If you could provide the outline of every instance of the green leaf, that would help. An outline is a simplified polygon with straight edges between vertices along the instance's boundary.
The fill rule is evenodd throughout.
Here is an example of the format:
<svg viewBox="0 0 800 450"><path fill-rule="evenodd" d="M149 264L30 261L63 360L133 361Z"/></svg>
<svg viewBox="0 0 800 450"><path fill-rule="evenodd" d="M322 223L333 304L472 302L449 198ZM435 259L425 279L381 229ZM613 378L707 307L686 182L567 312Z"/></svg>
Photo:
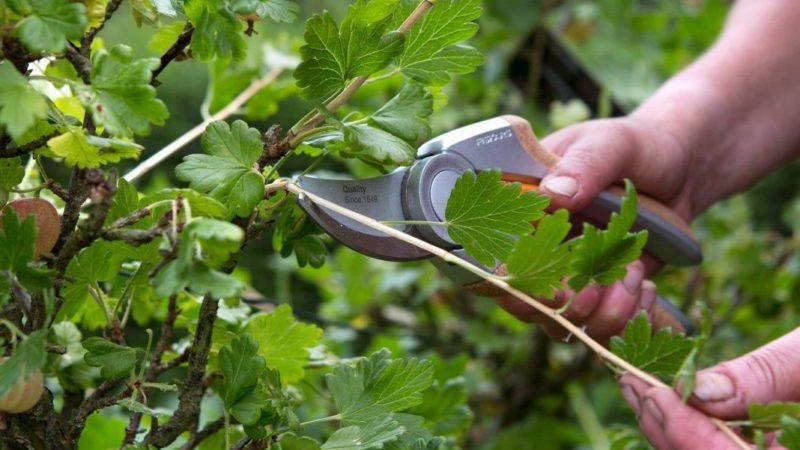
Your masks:
<svg viewBox="0 0 800 450"><path fill-rule="evenodd" d="M154 279L156 286L156 294L164 297L178 293L188 288L201 295L210 295L216 298L226 298L236 296L245 288L244 284L236 278L214 269L207 264L217 265L225 254L229 253L234 247L233 242L236 238L228 227L236 227L230 223L223 229L215 224L213 219L199 219L200 224L194 226L190 225L183 230L177 258L166 265ZM212 241L221 244L219 248L209 250L210 246L202 247L204 239L207 244ZM196 250L198 243L206 253L206 259L198 258Z"/></svg>
<svg viewBox="0 0 800 450"><path fill-rule="evenodd" d="M214 267L219 267L222 263L226 262L229 256L240 248L244 238L244 231L237 226L231 223L213 219L203 218L192 221L185 228L186 234L189 238L197 241L200 245L203 251L203 260L208 264Z"/></svg>
<svg viewBox="0 0 800 450"><path fill-rule="evenodd" d="M407 44L397 63L403 73L409 77L425 84L441 85L447 82L452 74L463 74L473 72L477 66L483 63L483 56L479 51L471 47L457 44L470 38L477 32L478 26L474 21L482 14L481 0L439 0L418 24L410 30L407 39Z"/></svg>
<svg viewBox="0 0 800 450"><path fill-rule="evenodd" d="M267 367L280 372L281 379L286 383L296 383L304 378L304 366L307 362L309 357L308 348L317 345L322 335L322 330L314 325L301 323L295 320L290 306L284 304L275 309L272 313L258 315L252 318L247 325L247 329L259 343L259 354L265 358Z"/></svg>
<svg viewBox="0 0 800 450"><path fill-rule="evenodd" d="M32 12L18 24L18 35L21 42L32 52L55 53L61 52L65 49L68 39L80 39L87 24L86 9L82 3L59 0L27 0Z"/></svg>
<svg viewBox="0 0 800 450"><path fill-rule="evenodd" d="M513 249L515 237L533 232L531 222L544 216L544 211L550 200L533 192L522 192L520 183L505 183L501 181L501 172L497 170L486 170L477 174L467 171L457 180L449 198L445 213L447 229L450 237L463 246L466 251L484 265L494 267L496 260L505 260Z"/></svg>
<svg viewBox="0 0 800 450"><path fill-rule="evenodd" d="M11 63L7 61L0 65L0 122L14 139L19 139L32 127L37 120L45 118L49 109L45 98L30 85L25 77L15 70Z"/></svg>
<svg viewBox="0 0 800 450"><path fill-rule="evenodd" d="M390 360L390 352L384 349L374 353L367 358L359 358L354 365L341 364L326 376L326 382L340 413L344 425L366 425L376 417L386 414L403 410L422 403L422 392L432 384L433 368L431 362L413 358L406 361L398 359Z"/></svg>
<svg viewBox="0 0 800 450"><path fill-rule="evenodd" d="M414 144L429 138L431 134L431 128L429 124L429 119L433 112L433 98L430 93L418 84L406 84L397 95L388 102L370 117L370 121L375 125L392 134L399 137L408 142Z"/></svg>
<svg viewBox="0 0 800 450"><path fill-rule="evenodd" d="M2 212L2 229L0 229L0 270L9 270L14 272L22 286L31 289L41 289L49 286L54 272L37 266L32 263L37 232L34 215L29 215L21 222L16 212L11 208L4 208Z"/></svg>
<svg viewBox="0 0 800 450"><path fill-rule="evenodd" d="M191 48L193 56L202 61L208 61L215 58L241 60L246 56L247 44L242 36L242 23L225 2L214 0L187 0L184 5L185 14L196 30L192 35Z"/></svg>
<svg viewBox="0 0 800 450"><path fill-rule="evenodd" d="M469 395L464 378L458 377L443 382L435 381L432 387L423 393L423 401L419 406L412 408L411 413L424 417L425 427L430 429L436 435L458 437L468 429L473 416L468 405ZM406 426L407 430L412 427Z"/></svg>
<svg viewBox="0 0 800 450"><path fill-rule="evenodd" d="M570 249L568 244L562 242L571 228L568 211L562 209L543 218L538 224L534 235L525 235L518 240L507 260L507 266L510 284L532 295L548 298L553 298L555 289L562 287L562 278L570 273Z"/></svg>
<svg viewBox="0 0 800 450"><path fill-rule="evenodd" d="M279 440L281 450L320 450L320 444L315 440L309 437L303 436L298 436L292 433L284 433Z"/></svg>
<svg viewBox="0 0 800 450"><path fill-rule="evenodd" d="M238 421L244 425L253 425L257 423L261 416L263 410L270 404L270 399L264 390L256 388L249 391L230 408L231 415Z"/></svg>
<svg viewBox="0 0 800 450"><path fill-rule="evenodd" d="M654 335L646 312L640 312L626 327L622 337L617 336L611 337L610 348L614 353L640 369L667 378L672 377L680 368L682 364L694 347L694 341L681 334L673 334L670 328L661 328Z"/></svg>
<svg viewBox="0 0 800 450"><path fill-rule="evenodd" d="M154 52L161 54L165 53L175 42L183 31L186 25L185 22L178 21L160 27L156 30L148 42L147 47Z"/></svg>
<svg viewBox="0 0 800 450"><path fill-rule="evenodd" d="M248 334L234 337L229 346L222 347L219 353L219 365L224 377L223 392L223 400L227 408L230 408L257 385L259 378L266 368L265 361L258 353L258 342Z"/></svg>
<svg viewBox="0 0 800 450"><path fill-rule="evenodd" d="M24 177L24 168L21 163L20 158L16 157L12 158L6 158L0 159L0 190L8 190L15 187L20 183L21 183Z"/></svg>
<svg viewBox="0 0 800 450"><path fill-rule="evenodd" d="M637 201L636 192L631 182L626 179L626 194L622 201L620 213L612 213L606 231L601 231L590 224L584 224L584 235L576 240L573 249L572 269L574 273L569 282L569 286L577 292L588 284L593 283L608 285L624 277L627 265L638 258L647 240L648 235L646 230L633 233L629 232L634 223L637 216Z"/></svg>
<svg viewBox="0 0 800 450"><path fill-rule="evenodd" d="M106 379L114 379L119 378L131 372L136 367L137 363L143 359L144 353L142 350L116 344L102 338L96 337L91 337L83 341L82 345L87 351L83 359L88 365L101 368L101 376Z"/></svg>
<svg viewBox="0 0 800 450"><path fill-rule="evenodd" d="M404 41L403 35L395 32L387 33L389 20L376 15L374 8L370 5L376 1L358 0L351 4L345 17L339 27L328 12L313 16L306 22L305 35L305 45L300 49L302 61L295 71L294 75L306 98L322 100L341 90L349 80L376 72L387 66L391 59L401 51Z"/></svg>
<svg viewBox="0 0 800 450"><path fill-rule="evenodd" d="M160 64L159 58L146 58L133 60L132 48L118 43L110 52L103 49L96 51L92 56L91 87L84 87L79 90L78 95L82 103L92 114L97 123L104 126L107 132L113 136L130 137L135 134L144 135L149 134L149 124L163 125L169 116L166 106L162 101L156 98L156 89L150 85L152 73Z"/></svg>
<svg viewBox="0 0 800 450"><path fill-rule="evenodd" d="M17 384L29 378L34 375L43 368L47 360L47 353L46 349L47 341L47 330L38 330L31 334L21 342L11 356L4 362L0 366L0 398L2 397Z"/></svg>
<svg viewBox="0 0 800 450"><path fill-rule="evenodd" d="M262 18L268 17L277 22L293 22L297 17L299 10L299 5L289 0L233 0L231 6L235 13L242 15L255 14Z"/></svg>
<svg viewBox="0 0 800 450"><path fill-rule="evenodd" d="M778 442L785 446L789 450L800 450L800 420L789 416L784 416L781 423L782 430L778 440Z"/></svg>
<svg viewBox="0 0 800 450"><path fill-rule="evenodd" d="M322 450L356 450L379 449L383 448L383 444L395 440L406 430L393 419L391 414L385 414L371 420L362 427L356 426L349 426L339 429L331 435L329 439L321 446Z"/></svg>
<svg viewBox="0 0 800 450"><path fill-rule="evenodd" d="M800 402L772 402L774 403L764 404L755 403L750 405L748 409L748 416L753 425L758 427L775 429L781 427L781 420L785 415L796 420L800 420Z"/></svg>
<svg viewBox="0 0 800 450"><path fill-rule="evenodd" d="M218 219L227 217L228 213L227 208L217 200L209 196L200 193L192 189L167 188L145 197L141 202L144 206L164 200L181 198L188 201L194 216L205 216Z"/></svg>
<svg viewBox="0 0 800 450"><path fill-rule="evenodd" d="M338 141L329 145L329 149L340 154L345 157L354 157L375 165L410 165L416 158L416 149L401 138L383 130L366 124L343 125L343 141Z"/></svg>
<svg viewBox="0 0 800 450"><path fill-rule="evenodd" d="M432 432L425 427L425 418L417 415L402 413L392 414L394 420L406 430L394 441L385 443L384 448L387 450L409 450L415 448L417 442L421 440L425 442L433 438Z"/></svg>
<svg viewBox="0 0 800 450"><path fill-rule="evenodd" d="M192 188L210 195L225 205L231 213L241 217L249 216L256 205L264 196L264 177L253 167L263 152L263 145L259 132L254 128L249 128L245 122L238 120L231 126L221 121L211 124L202 137L202 145L207 154L203 155L196 154L185 157L183 162L176 167L176 174L179 179L189 182Z"/></svg>

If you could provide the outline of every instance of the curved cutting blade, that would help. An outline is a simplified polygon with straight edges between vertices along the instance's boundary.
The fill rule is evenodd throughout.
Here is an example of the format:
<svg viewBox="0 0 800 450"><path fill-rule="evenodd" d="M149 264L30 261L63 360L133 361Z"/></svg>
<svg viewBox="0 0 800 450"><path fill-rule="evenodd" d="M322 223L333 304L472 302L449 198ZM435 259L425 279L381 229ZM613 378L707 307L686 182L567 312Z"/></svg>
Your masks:
<svg viewBox="0 0 800 450"><path fill-rule="evenodd" d="M341 179L326 179L307 176L301 178L296 181L303 189L349 209L380 221L399 221L406 220L402 204L402 191L406 170L401 169L387 175L363 180ZM394 261L416 260L431 257L430 253L361 224L340 214L315 204L306 197L301 196L298 200L299 205L320 227L340 242L356 251L375 258ZM398 230L415 234L408 225L394 225Z"/></svg>

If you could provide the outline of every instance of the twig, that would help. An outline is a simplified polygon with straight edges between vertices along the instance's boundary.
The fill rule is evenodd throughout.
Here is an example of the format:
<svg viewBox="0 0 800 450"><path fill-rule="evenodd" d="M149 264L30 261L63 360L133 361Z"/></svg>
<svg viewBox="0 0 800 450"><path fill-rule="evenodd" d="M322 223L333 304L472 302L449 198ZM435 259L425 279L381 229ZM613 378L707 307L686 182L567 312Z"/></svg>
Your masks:
<svg viewBox="0 0 800 450"><path fill-rule="evenodd" d="M107 380L100 384L96 390L83 402L69 422L69 426L67 434L68 442L75 444L82 431L86 420L93 412L114 404L131 394L131 390L128 386L115 394L109 395L110 392L120 384L120 380Z"/></svg>
<svg viewBox="0 0 800 450"><path fill-rule="evenodd" d="M170 48L161 56L159 65L152 73L151 84L158 85L157 78L164 69L183 52L190 42L194 31L194 28L190 22L187 22L184 28Z"/></svg>
<svg viewBox="0 0 800 450"><path fill-rule="evenodd" d="M67 194L69 199L66 203L62 215L59 239L52 251L57 254L66 241L72 234L78 221L80 210L87 197L86 188L86 170L75 167L72 172L69 186Z"/></svg>
<svg viewBox="0 0 800 450"><path fill-rule="evenodd" d="M344 90L325 105L325 109L330 113L334 113L346 103L365 82L369 79L370 75L365 75L353 79L350 83ZM434 5L433 1L429 0L422 0L400 26L397 31L406 34ZM304 133L322 122L327 117L319 112L307 120L303 120L292 128L287 134L284 142L291 142L295 137Z"/></svg>
<svg viewBox="0 0 800 450"><path fill-rule="evenodd" d="M190 437L187 441L181 448L181 450L189 450L193 449L204 440L220 430L225 424L225 418L223 417L209 423L202 429L190 435Z"/></svg>
<svg viewBox="0 0 800 450"><path fill-rule="evenodd" d="M542 304L498 277L493 276L469 262L454 255L447 251L420 239L393 228L367 216L363 215L306 191L294 183L285 184L287 190L301 198L305 197L315 203L378 231L424 250L442 259L446 262L456 265L478 276L534 308L557 323L590 348L602 359L634 375L652 386L671 389L669 385L652 375L638 368L605 348L591 337L580 327L575 325L554 309ZM715 425L743 450L751 448L721 419L711 418Z"/></svg>
<svg viewBox="0 0 800 450"><path fill-rule="evenodd" d="M204 297L200 308L199 317L193 342L188 354L189 365L188 372L180 391L178 407L170 418L165 424L152 428L145 439L145 444L155 446L159 448L169 445L182 433L188 429L195 429L199 417L201 400L206 388L203 382L210 349L213 326L217 316L218 300L208 295Z"/></svg>
<svg viewBox="0 0 800 450"><path fill-rule="evenodd" d="M21 146L14 148L10 148L0 149L0 158L10 158L25 155L37 149L46 145L49 140L59 135L59 132L54 132L38 138Z"/></svg>
<svg viewBox="0 0 800 450"><path fill-rule="evenodd" d="M124 176L125 180L131 182L136 180L154 168L165 159L172 155L202 134L211 123L218 120L223 120L238 110L241 106L261 89L275 80L282 72L283 68L275 68L261 78L252 83L226 106L216 113L179 137L138 165Z"/></svg>

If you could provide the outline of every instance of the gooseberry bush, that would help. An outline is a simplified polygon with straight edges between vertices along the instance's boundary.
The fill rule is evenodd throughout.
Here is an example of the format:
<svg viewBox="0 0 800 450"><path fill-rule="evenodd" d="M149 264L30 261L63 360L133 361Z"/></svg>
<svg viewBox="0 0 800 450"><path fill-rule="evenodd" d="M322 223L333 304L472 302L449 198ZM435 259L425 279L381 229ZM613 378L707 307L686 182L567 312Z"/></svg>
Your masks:
<svg viewBox="0 0 800 450"><path fill-rule="evenodd" d="M273 250L301 267L325 268L330 242L305 216L294 200L303 190L284 176L285 161L302 154L308 162L301 172L311 172L323 159L354 160L381 171L413 163L417 145L431 136L430 119L443 101L442 85L484 63L483 54L465 43L477 32L480 0L355 0L339 18L325 11L308 17L293 80L279 79L283 66L274 67L200 126L203 153L188 154L173 172L183 185L141 192L134 183L163 159L149 159L126 174L118 168L143 153L137 140L168 120L170 112L158 96L159 77L168 66L190 59L215 69L245 58L257 24L296 21L301 8L290 0L130 0L128 9L138 25L155 28L151 46L161 51L161 58L139 58L127 44L106 45L100 35L111 19L125 12L122 0L4 0L0 84L0 197L2 224L0 235L0 337L5 358L0 367L0 444L5 448L150 448L403 449L430 450L460 447L472 419L463 372L433 358L404 357L379 347L345 359L322 345L323 327L298 319L289 303L254 310L246 301L251 289L237 269L244 250L270 235ZM453 193L444 226L476 259L487 264L507 262L508 275L482 274L500 290L520 289L519 296L569 326L559 314L525 294L552 299L566 277L575 292L591 283L609 284L624 275L624 266L639 257L647 232L630 232L636 209L636 194L629 183L623 208L603 231L587 224L582 235L565 241L570 227L567 212L546 213L547 199L502 181L498 171L462 176ZM599 347L579 329L573 330L616 370L681 379L689 385L703 337L691 339L662 330L653 333L645 316L639 316L611 346L620 357ZM310 106L285 132L277 123L261 131L242 121L219 121L259 97L298 95ZM368 110L348 105L357 91L387 78L399 81L392 97ZM104 436L106 411L125 423L122 436ZM365 295L355 278L353 296ZM782 405L792 426L791 405ZM65 167L70 177L53 176ZM290 86L279 93L274 84Z"/></svg>

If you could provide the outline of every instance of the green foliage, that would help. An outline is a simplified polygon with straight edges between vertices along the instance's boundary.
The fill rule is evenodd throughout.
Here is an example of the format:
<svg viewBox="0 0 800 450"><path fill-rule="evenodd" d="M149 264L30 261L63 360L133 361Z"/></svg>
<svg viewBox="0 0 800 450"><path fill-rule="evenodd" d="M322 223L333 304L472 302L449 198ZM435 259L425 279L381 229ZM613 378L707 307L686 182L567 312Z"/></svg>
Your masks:
<svg viewBox="0 0 800 450"><path fill-rule="evenodd" d="M763 404L755 403L750 405L748 409L748 416L751 423L755 426L774 429L781 427L782 417L787 416L796 420L800 420L800 403L792 402L773 402L775 403Z"/></svg>
<svg viewBox="0 0 800 450"><path fill-rule="evenodd" d="M210 295L217 298L224 298L238 295L244 288L242 282L216 269L225 258L238 248L244 237L244 231L232 224L211 219L199 219L190 223L182 232L182 241L177 251L177 258L166 265L155 278L156 294L164 297L176 294L188 288L201 295ZM203 255L198 255L197 248L203 249Z"/></svg>
<svg viewBox="0 0 800 450"><path fill-rule="evenodd" d="M577 291L581 289L590 283L608 285L624 276L626 265L636 260L639 256L647 240L647 230L634 233L629 233L637 215L637 200L633 184L626 180L626 194L623 199L620 212L611 214L606 230L602 231L590 224L585 224L582 238L578 239L574 246L574 253L572 267L574 274L569 281L570 287Z"/></svg>
<svg viewBox="0 0 800 450"><path fill-rule="evenodd" d="M39 119L43 119L46 115L48 107L46 101L42 95L38 93L22 75L16 71L8 61L0 65L0 122L12 137L19 138Z"/></svg>
<svg viewBox="0 0 800 450"><path fill-rule="evenodd" d="M353 366L340 365L331 373L326 376L326 383L336 404L344 425L366 425L376 418L390 413L404 410L422 402L422 392L430 386L432 381L432 367L429 362L413 359L406 361L390 358L390 352L384 350L371 354L368 358L359 358Z"/></svg>
<svg viewBox="0 0 800 450"><path fill-rule="evenodd" d="M398 58L397 65L404 74L422 83L438 85L446 83L452 74L463 74L473 72L477 66L483 63L484 58L480 51L460 43L472 37L478 31L478 25L472 22L481 15L481 0L439 0L429 14L425 16L419 26L412 29L407 38L407 44Z"/></svg>
<svg viewBox="0 0 800 450"><path fill-rule="evenodd" d="M248 216L258 202L264 195L264 177L253 167L263 151L263 147L258 130L248 127L244 121L237 121L231 126L224 122L216 122L210 125L202 140L205 155L188 155L176 169L176 175L181 179L189 182L192 188L210 195L225 205L231 213L241 217Z"/></svg>
<svg viewBox="0 0 800 450"><path fill-rule="evenodd" d="M0 398L4 395L18 383L28 379L43 368L46 362L47 352L46 353L47 337L47 332L44 330L38 330L22 340L16 348L14 353L0 365Z"/></svg>
<svg viewBox="0 0 800 450"><path fill-rule="evenodd" d="M79 88L78 95L82 103L93 115L96 122L102 125L114 136L129 137L135 134L149 134L149 124L163 125L169 115L163 102L156 98L155 88L150 85L152 73L160 64L157 58L133 59L132 48L121 44L113 47L110 52L100 49L92 55L91 87L85 90Z"/></svg>
<svg viewBox="0 0 800 450"><path fill-rule="evenodd" d="M259 353L266 362L266 366L279 372L283 383L294 383L304 378L304 367L309 357L308 349L318 344L323 330L313 325L297 322L292 315L292 309L287 305L282 305L270 314L257 315L248 322L247 329L259 344Z"/></svg>
<svg viewBox="0 0 800 450"><path fill-rule="evenodd" d="M87 351L84 357L85 362L91 366L101 368L100 373L103 378L108 379L114 379L122 377L130 373L143 358L144 353L141 349L137 349L113 343L105 339L97 337L92 337L83 341L82 345Z"/></svg>
<svg viewBox="0 0 800 450"><path fill-rule="evenodd" d="M265 359L258 354L258 344L252 336L246 334L234 338L229 346L223 347L219 354L220 365L224 378L223 391L223 399L225 406L237 420L246 425L252 425L261 417L261 408L266 405L265 394L258 390L258 382L265 370Z"/></svg>
<svg viewBox="0 0 800 450"><path fill-rule="evenodd" d="M2 229L0 229L0 271L11 271L23 287L33 290L39 290L49 286L52 280L52 271L42 267L41 264L33 263L34 249L37 233L34 215L27 216L24 221L20 221L18 216L12 208L3 209L2 220Z"/></svg>
<svg viewBox="0 0 800 450"><path fill-rule="evenodd" d="M321 447L322 450L358 450L377 449L384 448L384 444L395 440L406 430L399 426L398 422L394 421L389 413L375 418L361 427L357 426L349 426L338 429Z"/></svg>
<svg viewBox="0 0 800 450"><path fill-rule="evenodd" d="M63 158L66 165L82 168L94 168L111 163L117 163L124 159L138 158L141 146L126 140L105 138L88 135L85 130L77 127L68 127L66 132L61 135L48 140L47 145L54 155Z"/></svg>
<svg viewBox="0 0 800 450"><path fill-rule="evenodd" d="M215 58L240 60L245 57L247 45L242 35L243 26L226 1L204 0L187 0L184 5L185 14L197 31L192 36L191 46L193 54L201 61L209 61Z"/></svg>
<svg viewBox="0 0 800 450"><path fill-rule="evenodd" d="M646 313L642 312L626 326L623 337L613 336L609 345L613 352L638 368L665 378L670 378L678 371L695 346L692 340L683 335L674 333L668 328L660 329L654 333Z"/></svg>
<svg viewBox="0 0 800 450"><path fill-rule="evenodd" d="M395 97L390 100L382 107L370 116L370 122L388 132L412 144L420 142L429 138L431 134L429 119L433 112L433 96L419 84L406 84Z"/></svg>
<svg viewBox="0 0 800 450"><path fill-rule="evenodd" d="M20 40L31 52L59 52L63 51L69 39L75 39L81 37L87 22L85 5L81 3L65 2L58 0L20 0L6 3L14 12L25 17L19 24L18 35Z"/></svg>
<svg viewBox="0 0 800 450"><path fill-rule="evenodd" d="M392 9L371 7L373 3L387 3L380 0L358 0L349 6L349 10L339 26L329 12L313 16L306 23L305 39L306 43L300 50L303 60L295 72L295 77L306 98L322 100L343 89L348 81L359 76L365 76L385 68L391 59L403 49L404 38L402 34L388 32Z"/></svg>
<svg viewBox="0 0 800 450"><path fill-rule="evenodd" d="M553 214L545 217L538 223L535 234L523 236L519 239L507 261L507 266L509 274L509 281L512 285L533 295L542 296L550 298L554 297L554 290L562 287L562 278L570 273L570 246L563 241L570 229L569 214L564 210L559 210Z"/></svg>
<svg viewBox="0 0 800 450"><path fill-rule="evenodd" d="M471 172L465 172L456 183L447 204L445 215L449 235L463 246L468 253L487 266L494 266L496 260L505 260L513 248L515 238L531 232L534 227L529 223L544 217L544 209L549 205L550 200L531 191L522 192L520 183L505 184L500 181L502 174L497 170L486 170L476 175Z"/></svg>
<svg viewBox="0 0 800 450"><path fill-rule="evenodd" d="M778 439L778 442L783 445L789 450L796 450L800 449L800 420L796 418L788 416L784 416L781 423L782 432Z"/></svg>

